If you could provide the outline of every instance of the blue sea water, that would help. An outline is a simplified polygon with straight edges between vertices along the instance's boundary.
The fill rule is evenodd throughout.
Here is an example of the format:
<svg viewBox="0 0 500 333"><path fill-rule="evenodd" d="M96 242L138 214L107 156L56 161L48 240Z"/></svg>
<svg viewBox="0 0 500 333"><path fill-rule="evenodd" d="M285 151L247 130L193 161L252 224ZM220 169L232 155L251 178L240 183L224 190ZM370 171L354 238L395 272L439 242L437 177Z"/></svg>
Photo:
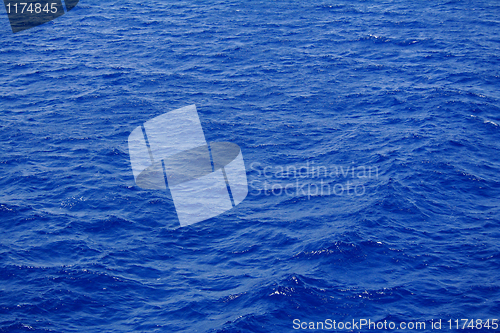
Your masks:
<svg viewBox="0 0 500 333"><path fill-rule="evenodd" d="M13 35L5 11L0 12L0 143L0 332L294 332L293 320L310 321L366 319L393 322L424 321L429 333L431 322L443 319L443 331L488 332L494 329L447 329L444 322L450 319L500 319L500 4L497 0L457 1L332 1L233 1L107 1L82 0L71 12L49 23ZM207 141L229 141L240 145L247 169L250 195L234 209L211 219L181 229L169 191L143 191L135 185L128 154L127 139L132 130L151 118L189 104L196 104ZM293 174L293 169L314 170L314 166L329 168L329 175ZM337 193L311 193L322 180L337 188ZM368 177L357 177L363 167L375 171ZM359 190L339 192L351 184ZM287 193L278 187L292 184Z"/></svg>

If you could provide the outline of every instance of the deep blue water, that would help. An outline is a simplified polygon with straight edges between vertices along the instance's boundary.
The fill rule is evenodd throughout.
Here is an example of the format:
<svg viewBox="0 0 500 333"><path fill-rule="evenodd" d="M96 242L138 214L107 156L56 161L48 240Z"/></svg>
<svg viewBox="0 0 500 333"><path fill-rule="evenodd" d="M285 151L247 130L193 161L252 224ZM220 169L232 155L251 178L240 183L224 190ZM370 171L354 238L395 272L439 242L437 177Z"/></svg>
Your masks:
<svg viewBox="0 0 500 333"><path fill-rule="evenodd" d="M13 35L3 8L0 13L0 145L0 332L294 332L292 321L361 320L402 322L459 319L500 319L500 3L496 0L460 1L185 1L108 1L81 0L75 9L50 23ZM196 103L207 141L230 141L241 146L251 192L241 204L219 216L181 229L169 192L142 190L135 185L128 154L127 137L134 128L159 114ZM359 191L319 195L291 190L286 195L277 185L313 186L321 181L345 189L350 181ZM312 166L323 166L332 172L322 178L309 174L278 173ZM364 169L377 170L367 178L343 171ZM483 328L456 332L494 331Z"/></svg>

